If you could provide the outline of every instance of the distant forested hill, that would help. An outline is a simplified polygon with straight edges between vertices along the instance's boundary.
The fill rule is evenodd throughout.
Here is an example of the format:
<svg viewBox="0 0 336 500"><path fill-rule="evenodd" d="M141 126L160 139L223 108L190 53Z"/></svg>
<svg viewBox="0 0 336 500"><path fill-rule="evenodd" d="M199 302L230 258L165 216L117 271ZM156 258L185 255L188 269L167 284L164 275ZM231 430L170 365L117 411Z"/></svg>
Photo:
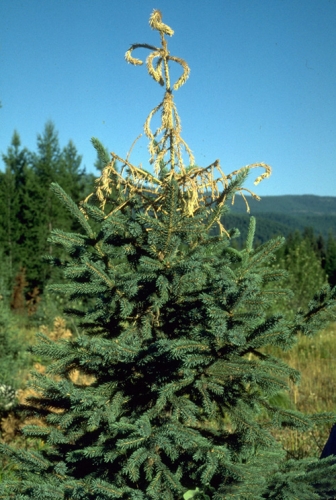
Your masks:
<svg viewBox="0 0 336 500"><path fill-rule="evenodd" d="M252 212L254 216L258 213L278 213L292 215L325 215L327 214L336 216L336 197L324 197L312 195L284 195L280 196L264 196L259 202L250 196L246 196ZM232 207L231 211L237 213L245 213L245 204L241 196L237 195L235 199L235 203Z"/></svg>
<svg viewBox="0 0 336 500"><path fill-rule="evenodd" d="M237 227L241 233L240 242L245 240L250 215L255 215L257 223L256 232L256 243L262 243L276 235L281 235L286 236L296 230L302 232L305 227L312 227L317 237L320 233L327 240L330 230L335 238L336 235L336 197L323 197L312 195L298 195L266 196L258 201L249 196L247 198L250 209L250 214L246 214L246 206L241 196L236 195L234 206L230 205L230 213L224 217L223 221L226 228Z"/></svg>

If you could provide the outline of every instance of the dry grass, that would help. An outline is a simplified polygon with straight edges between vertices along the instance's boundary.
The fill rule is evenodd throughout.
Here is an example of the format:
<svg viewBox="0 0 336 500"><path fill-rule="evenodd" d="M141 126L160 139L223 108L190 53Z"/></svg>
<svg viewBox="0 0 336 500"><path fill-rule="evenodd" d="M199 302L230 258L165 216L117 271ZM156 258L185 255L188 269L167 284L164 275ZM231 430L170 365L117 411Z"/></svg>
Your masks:
<svg viewBox="0 0 336 500"><path fill-rule="evenodd" d="M0 420L0 432L1 440L8 443L19 440L22 445L22 438L20 430L26 425L30 424L39 425L45 425L42 421L36 418L22 418L11 412L5 417ZM43 325L39 330L53 340L56 341L60 339L69 339L72 335L71 331L67 328L66 321L60 317L55 317L52 330ZM90 385L95 381L94 377L81 373L78 369L74 369L70 374L70 378L74 384L81 385ZM18 391L18 400L20 404L27 404L26 398L30 396L37 396L38 394L29 386ZM31 344L36 341L35 335L36 329L33 330L27 329L27 338ZM40 373L45 373L47 367L36 361L33 368ZM23 380L27 380L31 377L29 371L20 374ZM52 409L56 414L60 410Z"/></svg>
<svg viewBox="0 0 336 500"><path fill-rule="evenodd" d="M336 412L336 393L335 389L336 375L336 322L311 339L301 336L295 348L285 353L275 348L268 349L269 352L285 361L292 367L300 371L301 375L301 381L299 385L290 384L289 399L296 409L308 414L322 412ZM283 431L273 434L282 442L290 458L300 458L310 456L319 457L330 432L331 425L327 424L306 433L301 433L297 431Z"/></svg>

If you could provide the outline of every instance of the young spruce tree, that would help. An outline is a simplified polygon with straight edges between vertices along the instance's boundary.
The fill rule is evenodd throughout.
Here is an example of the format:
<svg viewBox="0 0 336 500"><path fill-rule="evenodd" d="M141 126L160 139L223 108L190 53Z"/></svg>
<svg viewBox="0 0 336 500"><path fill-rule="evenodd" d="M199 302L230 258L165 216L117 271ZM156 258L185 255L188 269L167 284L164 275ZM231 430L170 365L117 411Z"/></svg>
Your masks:
<svg viewBox="0 0 336 500"><path fill-rule="evenodd" d="M43 425L25 426L25 436L44 440L46 446L39 451L19 450L3 445L0 450L16 463L16 480L9 479L0 484L0 498L96 500L121 499L141 500L206 499L301 499L331 498L328 492L336 488L336 466L333 459L286 460L286 453L272 436L272 429L287 427L304 432L314 425L336 419L336 414L305 415L293 410L285 410L271 403L271 397L287 388L288 380L299 381L299 373L278 359L264 353L262 348L270 344L288 349L295 344L299 332L310 336L326 324L334 306L336 293L325 286L312 300L307 311L299 312L292 322L269 312L273 298L285 291L279 283L284 274L267 265L284 240L277 238L253 250L255 220L252 216L245 248L240 252L229 245L236 231L224 229L220 222L228 201L244 189L242 185L250 169L259 166L266 170L255 183L271 173L266 164L253 164L225 176L217 161L205 169L195 166L191 151L181 137L181 128L172 92L185 83L190 71L185 61L169 54L165 37L173 34L171 28L162 23L161 13L155 10L150 17L150 26L159 32L162 41L159 48L146 44L133 44L126 54L126 61L136 65L143 64L131 54L138 47L150 49L147 66L150 75L165 88L163 100L150 114L145 124L154 175L112 154L112 161L104 167L95 192L78 208L57 184L51 188L82 226L82 233L76 234L53 230L50 241L67 249L69 256L65 262L53 261L63 268L69 283L52 289L68 293L69 300L88 296L90 308L74 311L81 319L81 332L74 338L54 342L40 333L34 352L51 360L46 376L36 372L33 386L39 395L30 399L25 411L42 419ZM168 68L169 60L182 66L182 76L171 86ZM92 385L74 383L70 375L75 369L94 378ZM154 134L150 128L151 117L161 110L161 126ZM181 148L190 156L190 167L184 168ZM211 228L219 223L220 235L210 236ZM120 172L113 168L116 161L123 165Z"/></svg>

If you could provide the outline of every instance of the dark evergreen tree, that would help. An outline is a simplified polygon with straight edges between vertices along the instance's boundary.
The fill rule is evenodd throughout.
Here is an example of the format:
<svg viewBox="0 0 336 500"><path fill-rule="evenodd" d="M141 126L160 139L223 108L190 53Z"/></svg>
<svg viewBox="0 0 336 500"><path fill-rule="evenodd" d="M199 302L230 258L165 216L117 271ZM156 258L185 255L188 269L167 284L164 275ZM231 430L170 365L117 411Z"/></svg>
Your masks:
<svg viewBox="0 0 336 500"><path fill-rule="evenodd" d="M316 253L318 257L320 260L322 269L325 269L326 261L326 248L325 241L322 235L320 233L316 239Z"/></svg>
<svg viewBox="0 0 336 500"><path fill-rule="evenodd" d="M77 204L82 200L83 188L83 182L85 174L85 169L81 167L82 157L78 153L74 143L70 140L68 144L63 148L59 162L58 179L58 183L63 185L66 191Z"/></svg>
<svg viewBox="0 0 336 500"><path fill-rule="evenodd" d="M36 224L44 233L49 232L54 228L56 222L65 229L70 229L66 221L63 207L59 206L53 194L49 190L51 182L57 182L64 186L65 190L68 191L68 186L70 181L70 193L74 196L73 183L73 176L77 174L81 159L77 156L77 152L71 142L65 150L65 154L63 155L59 144L58 135L53 122L47 122L44 129L43 134L39 134L37 138L37 152L33 156L33 171L36 176L35 195L35 202L39 207L43 206L45 208L40 211ZM40 248L39 255L47 250L46 241L40 239L44 248Z"/></svg>
<svg viewBox="0 0 336 500"><path fill-rule="evenodd" d="M37 152L34 156L33 169L36 179L34 198L34 205L38 207L44 206L44 210L37 215L32 229L45 235L46 231L50 231L56 226L64 230L72 230L77 231L79 227L78 223L70 218L64 207L60 205L54 195L50 190L50 184L57 181L77 204L88 194L87 190L93 185L92 179L88 185L85 169L80 167L82 158L71 140L62 150L59 145L58 134L52 122L47 122L43 134L38 136L37 143ZM55 251L45 239L36 234L36 238L40 245L37 255L38 260L35 270L35 283L42 288L44 284L54 277L55 273L42 257L46 254L51 254ZM57 252L58 258L62 254Z"/></svg>
<svg viewBox="0 0 336 500"><path fill-rule="evenodd" d="M336 488L335 466L332 458L287 461L285 452L272 436L272 429L286 426L304 432L316 424L336 419L336 414L305 415L270 403L270 397L288 388L288 379L298 382L300 374L278 359L263 353L262 348L270 344L288 349L295 344L299 332L311 336L324 325L334 310L336 293L325 286L314 297L306 311L298 313L292 322L270 311L274 297L283 292L282 273L267 265L283 241L281 237L253 249L255 220L252 216L244 250L234 249L230 244L237 231L224 228L220 222L228 200L243 189L242 185L252 165L228 175L222 173L218 161L206 168L195 167L191 152L180 136L180 123L171 93L186 81L189 69L185 61L169 55L165 36L174 32L162 22L161 12L153 11L149 25L160 32L162 47L133 44L125 57L132 64L141 64L131 56L134 49L144 47L153 50L147 61L149 72L156 81L166 85L163 102L152 111L145 125L156 176L125 161L120 173L114 167L115 154L103 171L93 196L78 208L58 184L53 184L53 191L81 225L82 233L72 233L54 229L50 241L65 248L70 256L62 262L54 258L54 264L64 269L68 284L51 286L54 291L68 293L69 301L82 297L92 297L92 307L76 311L81 320L81 332L74 338L54 342L42 334L34 352L51 360L47 375L35 373L34 387L40 395L29 398L28 413L41 418L44 426L25 426L24 435L45 440L45 448L36 453L1 445L1 452L10 456L17 465L16 478L0 483L0 498L97 500L122 498L135 500L196 498L217 500L240 499L327 499L331 488ZM171 88L168 67L169 59L182 65L183 75ZM70 374L76 369L95 378L90 385L74 383ZM162 126L154 135L150 129L150 118L162 108ZM182 146L189 153L191 168L185 170L182 160ZM211 235L211 228L218 223L221 230L218 236ZM269 175L270 167L260 164L266 171L256 182ZM220 177L215 179L213 172L217 167ZM165 158L165 172L159 168Z"/></svg>
<svg viewBox="0 0 336 500"><path fill-rule="evenodd" d="M7 261L8 269L6 274L12 281L21 266L25 266L25 252L23 251L25 235L24 234L27 221L25 217L25 209L27 182L30 175L30 154L26 148L21 148L21 143L19 134L15 131L12 138L11 144L6 154L2 156L5 168L3 172L0 172L0 212L1 216L0 231L0 244L3 256Z"/></svg>
<svg viewBox="0 0 336 500"><path fill-rule="evenodd" d="M336 241L333 236L331 232L330 231L327 243L326 258L325 269L328 277L328 281L331 286L336 286Z"/></svg>
<svg viewBox="0 0 336 500"><path fill-rule="evenodd" d="M325 242L323 237L320 233L318 236L315 235L313 227L305 227L302 235L305 240L310 243L311 248L313 249L320 262L323 269L325 268L325 263L326 253Z"/></svg>
<svg viewBox="0 0 336 500"><path fill-rule="evenodd" d="M25 148L21 148L20 138L17 132L14 132L11 144L3 158L4 164L4 171L0 173L0 243L3 254L7 260L12 281L21 268L25 268L29 292L36 286L42 290L46 281L51 275L51 271L42 260L43 255L52 250L44 235L55 225L65 230L79 230L78 224L70 218L64 207L60 206L50 189L50 182L56 182L60 184L76 203L83 199L92 191L94 184L94 177L85 173L85 169L80 167L81 158L71 140L62 150L59 145L57 133L53 124L48 122L43 133L38 136L38 152L33 154Z"/></svg>

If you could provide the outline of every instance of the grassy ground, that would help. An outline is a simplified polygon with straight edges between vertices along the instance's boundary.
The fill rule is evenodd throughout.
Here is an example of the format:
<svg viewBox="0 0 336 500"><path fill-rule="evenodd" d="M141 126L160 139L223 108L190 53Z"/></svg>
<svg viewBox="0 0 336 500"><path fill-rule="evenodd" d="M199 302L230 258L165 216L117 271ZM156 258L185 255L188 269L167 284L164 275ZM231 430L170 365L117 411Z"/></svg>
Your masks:
<svg viewBox="0 0 336 500"><path fill-rule="evenodd" d="M267 351L282 359L301 373L301 381L299 385L290 384L290 390L288 395L289 403L293 404L298 410L305 413L336 412L336 322L311 339L301 336L296 347L286 353L273 348ZM284 447L288 452L289 457L298 458L310 456L319 457L329 434L331 426L329 424L307 433L301 433L297 431L285 431L274 435L283 442ZM286 406L286 396L283 402Z"/></svg>

